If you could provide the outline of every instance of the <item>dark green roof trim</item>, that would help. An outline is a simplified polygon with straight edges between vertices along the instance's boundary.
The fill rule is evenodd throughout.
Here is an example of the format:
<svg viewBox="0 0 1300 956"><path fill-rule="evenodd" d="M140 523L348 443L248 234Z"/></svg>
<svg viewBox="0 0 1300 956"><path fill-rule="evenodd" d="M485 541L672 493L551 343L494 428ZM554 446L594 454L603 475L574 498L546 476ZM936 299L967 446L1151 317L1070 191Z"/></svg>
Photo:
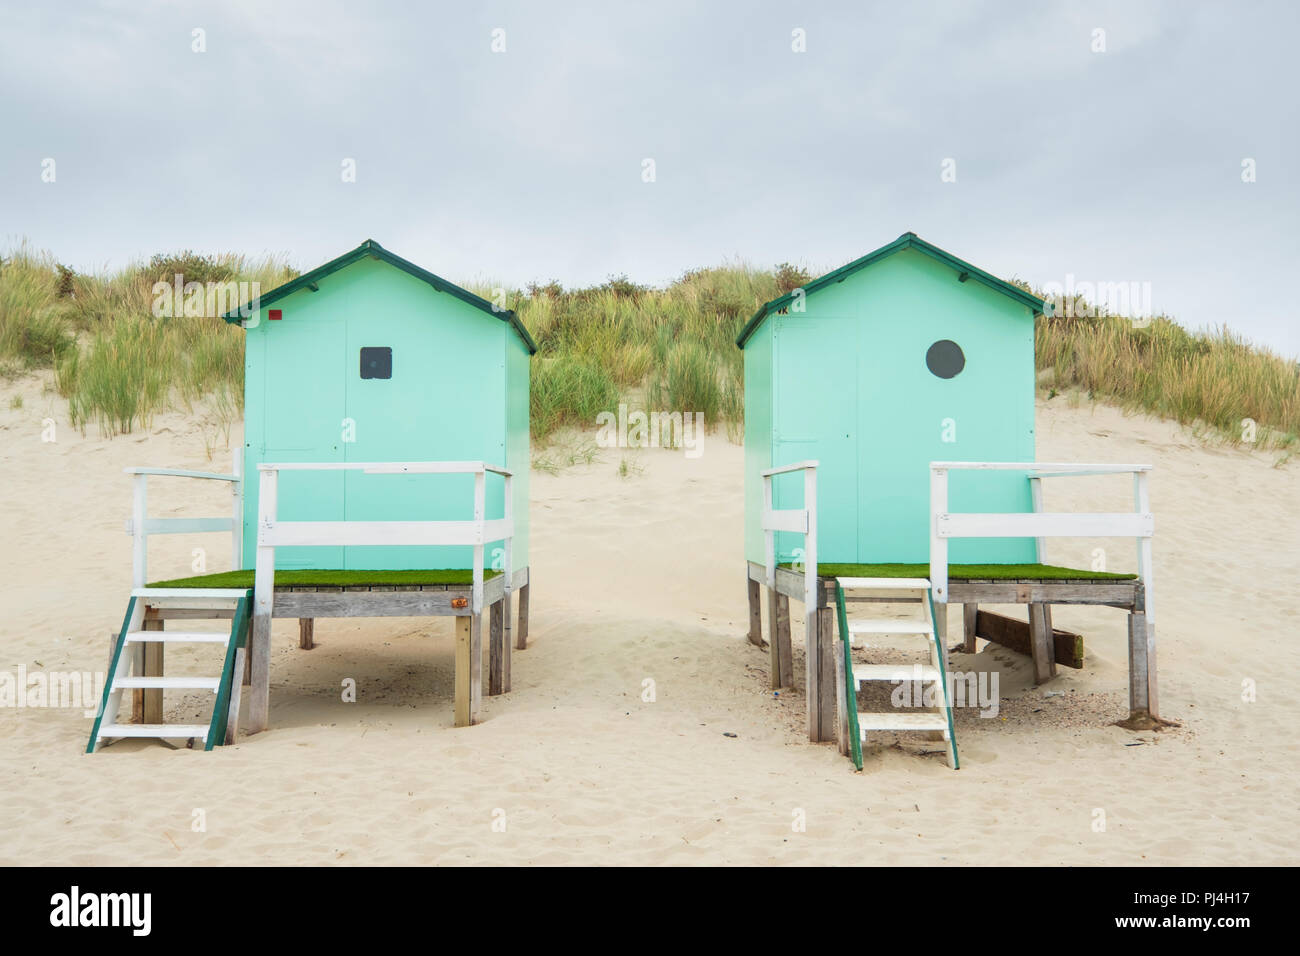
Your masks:
<svg viewBox="0 0 1300 956"><path fill-rule="evenodd" d="M366 257L379 259L427 283L440 292L447 293L512 325L533 355L539 348L513 310L497 311L491 303L469 291L436 275L385 249L373 240L367 240L361 245L331 261L278 287L257 300L257 307L262 308L304 288L314 291L319 280ZM246 318L247 304L222 316L227 323L239 322Z"/></svg>
<svg viewBox="0 0 1300 956"><path fill-rule="evenodd" d="M1038 315L1045 309L1043 300L956 257L908 231L891 243L812 281L802 288L805 296L829 284L837 282L866 267L904 249L915 249L957 270L959 281L975 280L1029 307ZM747 340L767 316L789 305L794 297L793 291L762 305L740 331L735 341L738 347L743 348Z"/></svg>

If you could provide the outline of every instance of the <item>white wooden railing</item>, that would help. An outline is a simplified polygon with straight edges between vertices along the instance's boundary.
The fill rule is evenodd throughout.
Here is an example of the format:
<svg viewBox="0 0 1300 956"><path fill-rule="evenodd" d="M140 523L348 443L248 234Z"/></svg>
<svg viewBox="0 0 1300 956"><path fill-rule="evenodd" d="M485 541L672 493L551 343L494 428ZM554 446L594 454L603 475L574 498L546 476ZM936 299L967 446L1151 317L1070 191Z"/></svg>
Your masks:
<svg viewBox="0 0 1300 956"><path fill-rule="evenodd" d="M238 450L234 456L232 473L227 474L160 468L135 467L124 469L125 473L132 475L134 481L132 518L127 520L125 529L132 537L132 588L143 588L147 581L147 540L150 535L165 534L225 532L232 535L232 568L239 569L242 557L243 481L240 471L240 455ZM147 481L149 476L177 477L230 482L232 486L232 516L221 518L151 518L147 516Z"/></svg>
<svg viewBox="0 0 1300 956"><path fill-rule="evenodd" d="M761 527L765 534L767 587L774 589L777 558L775 540L776 531L800 533L804 536L805 609L816 608L817 580L817 493L816 472L819 462L810 460L761 471L763 490L763 509L761 517ZM803 470L804 476L803 508L774 510L772 480L774 476Z"/></svg>
<svg viewBox="0 0 1300 956"><path fill-rule="evenodd" d="M1150 509L1148 481L1151 465L1111 464L955 462L930 462L930 495L931 517L930 575L934 600L948 602L948 540L952 538L1036 537L1038 562L1045 562L1047 537L1132 537L1138 540L1138 575L1144 586L1147 621L1153 622L1152 540L1155 520ZM952 470L998 470L1026 472L1031 485L1034 513L951 513L948 502L948 472ZM1133 473L1135 511L1116 513L1056 513L1043 511L1041 479L1051 477L1072 477Z"/></svg>
<svg viewBox="0 0 1300 956"><path fill-rule="evenodd" d="M511 471L479 461L454 462L342 463L260 463L254 611L256 615L271 614L274 586L274 548L284 546L412 546L473 545L472 614L482 613L484 570L484 544L502 540L506 594L510 592L513 581L511 547L514 531ZM277 518L278 478L280 471L335 471L340 470L360 471L367 474L474 474L473 520L383 521L285 521ZM486 473L500 474L504 480L504 517L497 519L486 519Z"/></svg>

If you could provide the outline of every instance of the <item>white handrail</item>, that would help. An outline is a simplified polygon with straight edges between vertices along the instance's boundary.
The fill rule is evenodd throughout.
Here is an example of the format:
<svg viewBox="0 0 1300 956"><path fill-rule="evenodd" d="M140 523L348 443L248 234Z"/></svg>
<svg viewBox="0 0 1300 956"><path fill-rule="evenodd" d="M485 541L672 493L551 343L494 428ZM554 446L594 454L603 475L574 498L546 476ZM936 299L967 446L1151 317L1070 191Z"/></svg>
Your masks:
<svg viewBox="0 0 1300 956"><path fill-rule="evenodd" d="M805 612L809 614L816 605L817 571L817 506L816 473L819 462L814 459L762 471L764 501L760 524L765 534L767 587L774 588L776 561L775 532L780 531L802 533L804 537ZM773 509L772 477L796 471L804 471L804 501L802 509Z"/></svg>
<svg viewBox="0 0 1300 956"><path fill-rule="evenodd" d="M147 575L147 540L150 535L192 533L230 532L232 536L232 569L239 569L242 561L243 481L240 471L240 454L237 449L233 456L233 471L229 474L167 468L131 467L124 469L124 473L133 476L133 503L132 518L126 522L126 532L132 536L132 586L137 589L145 586ZM151 518L147 516L147 478L152 477L177 477L230 482L232 486L232 515L228 518Z"/></svg>
<svg viewBox="0 0 1300 956"><path fill-rule="evenodd" d="M948 539L967 537L1037 537L1039 562L1043 561L1045 538L1052 537L1131 537L1137 539L1139 580L1143 583L1148 627L1154 628L1152 542L1154 531L1154 517L1150 510L1149 485L1150 465L1094 465L1041 463L931 462L930 573L934 600L946 603L948 599ZM1025 470L1031 483L1035 512L995 514L950 513L948 509L948 470ZM1088 513L1050 513L1042 511L1040 478L1131 473L1134 477L1134 511L1108 514Z"/></svg>
<svg viewBox="0 0 1300 956"><path fill-rule="evenodd" d="M254 603L256 615L271 613L274 589L274 554L276 547L372 545L405 546L473 545L472 614L482 613L484 577L484 546L489 542L502 541L506 594L513 590L512 543L514 532L511 471L481 462L293 463L259 463L260 480ZM284 521L278 519L278 472L309 470L329 471L350 470L373 474L474 474L473 520L367 521ZM504 480L504 516L499 519L486 519L486 473L500 474Z"/></svg>

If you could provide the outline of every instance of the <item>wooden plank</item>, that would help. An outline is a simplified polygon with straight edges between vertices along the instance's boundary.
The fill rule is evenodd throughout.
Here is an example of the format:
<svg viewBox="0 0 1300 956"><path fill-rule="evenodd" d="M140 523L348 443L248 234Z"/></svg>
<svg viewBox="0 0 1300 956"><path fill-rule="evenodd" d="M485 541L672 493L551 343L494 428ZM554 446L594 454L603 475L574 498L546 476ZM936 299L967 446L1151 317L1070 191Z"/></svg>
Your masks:
<svg viewBox="0 0 1300 956"><path fill-rule="evenodd" d="M274 592L275 548L264 540L265 528L276 519L278 511L278 473L271 469L261 469L259 479L259 494L258 537L255 551L253 625L249 640L250 674L248 716L248 734L255 734L267 729L269 718L269 672L271 652L271 623L277 597ZM301 614L296 617L311 617L311 614Z"/></svg>
<svg viewBox="0 0 1300 956"><path fill-rule="evenodd" d="M836 736L836 715L835 652L837 647L835 635L835 612L831 607L814 609L808 616L806 666L808 726L810 740L814 742L833 741Z"/></svg>
<svg viewBox="0 0 1300 956"><path fill-rule="evenodd" d="M460 727L470 726L478 722L481 697L481 664L482 660L481 631L482 626L481 615L459 616L456 622L455 683L455 726Z"/></svg>
<svg viewBox="0 0 1300 956"><path fill-rule="evenodd" d="M163 722L163 702L161 689L146 689L134 688L132 692L132 703L133 723L159 724ZM162 642L151 642L143 645L140 670L136 672L141 676L163 676L164 658ZM147 631L161 631L165 628L162 620L146 618L141 625L141 629Z"/></svg>
<svg viewBox="0 0 1300 956"><path fill-rule="evenodd" d="M502 597L503 629L503 692L509 693L512 688L513 607L513 594L508 592Z"/></svg>
<svg viewBox="0 0 1300 956"><path fill-rule="evenodd" d="M244 666L243 679L243 685L251 687L252 681L252 669L251 654L253 627L252 617L250 614L245 625L244 644L245 653L243 659Z"/></svg>
<svg viewBox="0 0 1300 956"><path fill-rule="evenodd" d="M530 582L522 585L519 590L518 622L516 632L516 649L522 650L527 648L529 621L529 602Z"/></svg>
<svg viewBox="0 0 1300 956"><path fill-rule="evenodd" d="M509 650L505 643L504 616L502 602L498 601L489 606L489 641L488 696L496 696L505 692L505 661L509 654Z"/></svg>
<svg viewBox="0 0 1300 956"><path fill-rule="evenodd" d="M299 618L299 648L305 650L309 650L314 648L314 618L308 617L306 618Z"/></svg>
<svg viewBox="0 0 1300 956"><path fill-rule="evenodd" d="M840 755L849 756L849 723L847 713L847 706L856 706L856 700L848 702L843 652L843 646L838 635L834 636L832 655L834 659L836 739Z"/></svg>
<svg viewBox="0 0 1300 956"><path fill-rule="evenodd" d="M1029 462L980 462L958 461L931 461L931 468L939 468L961 470L998 470L1029 471L1046 476L1058 477L1068 475L1094 475L1138 472L1151 470L1152 466L1148 464L1103 464L1081 463Z"/></svg>
<svg viewBox="0 0 1300 956"><path fill-rule="evenodd" d="M1092 582L969 581L949 580L949 600L953 603L1004 604L1030 603L1103 605L1130 609L1135 601L1139 582L1131 580Z"/></svg>
<svg viewBox="0 0 1300 956"><path fill-rule="evenodd" d="M150 605L145 612L145 620L187 620L232 619L234 615L234 608L209 609L157 607Z"/></svg>
<svg viewBox="0 0 1300 956"><path fill-rule="evenodd" d="M468 616L471 612L470 593L466 591L370 592L343 591L339 592L276 593L273 617L308 618L417 616Z"/></svg>
<svg viewBox="0 0 1300 956"><path fill-rule="evenodd" d="M1152 664L1147 634L1149 623L1145 613L1131 613L1128 618L1128 640L1130 703L1130 721L1156 716L1152 702L1152 696L1154 668Z"/></svg>
<svg viewBox="0 0 1300 956"><path fill-rule="evenodd" d="M774 573L778 593L803 603L806 597L806 583L804 574L788 568L778 567ZM835 578L818 578L817 606L821 607L834 602ZM762 579L765 580L765 572Z"/></svg>
<svg viewBox="0 0 1300 956"><path fill-rule="evenodd" d="M809 527L809 516L806 510L799 509L765 510L762 516L762 527L765 531L786 532L806 534Z"/></svg>
<svg viewBox="0 0 1300 956"><path fill-rule="evenodd" d="M454 723L456 727L470 726L471 721L470 668L471 644L471 624L469 616L456 617L455 627L456 631L456 639L454 665Z"/></svg>
<svg viewBox="0 0 1300 956"><path fill-rule="evenodd" d="M934 623L935 631L940 647L947 649L948 623L948 607L947 603L935 601L933 606L934 608Z"/></svg>
<svg viewBox="0 0 1300 956"><path fill-rule="evenodd" d="M761 617L761 585L750 576L747 580L747 589L749 616L749 624L748 639L750 643L761 648L763 644Z"/></svg>
<svg viewBox="0 0 1300 956"><path fill-rule="evenodd" d="M481 701L483 687L482 670L483 659L482 648L482 632L483 620L481 614L475 614L470 617L470 699L470 724L476 724L480 721Z"/></svg>
<svg viewBox="0 0 1300 956"><path fill-rule="evenodd" d="M236 648L232 684L229 699L225 737L224 744L234 744L237 734L242 692L242 681L240 677L246 668L247 652L247 647Z"/></svg>
<svg viewBox="0 0 1300 956"><path fill-rule="evenodd" d="M1027 656L1032 656L1029 623L980 609L976 616L975 634L979 637ZM1082 636L1073 632L1052 628L1053 657L1057 664L1078 669L1083 667L1084 650Z"/></svg>
<svg viewBox="0 0 1300 956"><path fill-rule="evenodd" d="M944 513L936 514L936 530L939 538L1002 537L1125 537L1149 538L1153 533L1154 523L1152 514L1122 513Z"/></svg>
<svg viewBox="0 0 1300 956"><path fill-rule="evenodd" d="M963 606L963 640L962 649L964 653L977 653L977 623L976 618L978 611L978 604L966 602Z"/></svg>
<svg viewBox="0 0 1300 956"><path fill-rule="evenodd" d="M789 600L787 596L777 591L770 592L769 601L770 614L769 625L772 631L769 644L770 658L770 688L776 690L794 687Z"/></svg>
<svg viewBox="0 0 1300 956"><path fill-rule="evenodd" d="M1048 605L1036 603L1028 605L1031 656L1033 663L1035 684L1042 683L1056 677L1056 663L1049 616L1047 611Z"/></svg>
<svg viewBox="0 0 1300 956"><path fill-rule="evenodd" d="M421 545L481 545L486 542L500 540L514 533L509 522L497 519L482 522L472 521L275 521L261 528L259 541L273 547L341 545L361 546L380 545L416 546Z"/></svg>

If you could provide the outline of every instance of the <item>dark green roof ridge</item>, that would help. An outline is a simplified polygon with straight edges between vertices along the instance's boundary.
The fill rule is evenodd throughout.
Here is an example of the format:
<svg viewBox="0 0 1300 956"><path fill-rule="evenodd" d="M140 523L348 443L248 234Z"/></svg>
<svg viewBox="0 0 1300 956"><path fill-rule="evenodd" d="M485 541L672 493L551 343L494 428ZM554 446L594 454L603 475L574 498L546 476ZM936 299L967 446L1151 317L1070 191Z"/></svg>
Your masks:
<svg viewBox="0 0 1300 956"><path fill-rule="evenodd" d="M965 261L926 241L909 230L894 241L806 284L802 289L805 296L829 284L837 282L866 267L904 249L913 248L949 266L966 278L972 279L1031 308L1037 313L1043 313L1044 300ZM747 340L767 316L789 304L794 298L793 290L760 307L747 322L735 339L736 345L743 349Z"/></svg>
<svg viewBox="0 0 1300 956"><path fill-rule="evenodd" d="M434 274L387 250L373 240L368 239L356 248L280 286L256 300L259 309L305 288L315 285L319 280L368 256L385 262L427 283L440 292L449 294L512 325L533 355L537 353L537 345L513 310L498 310L490 302L459 286ZM244 317L246 303L222 316L227 323L240 322Z"/></svg>

